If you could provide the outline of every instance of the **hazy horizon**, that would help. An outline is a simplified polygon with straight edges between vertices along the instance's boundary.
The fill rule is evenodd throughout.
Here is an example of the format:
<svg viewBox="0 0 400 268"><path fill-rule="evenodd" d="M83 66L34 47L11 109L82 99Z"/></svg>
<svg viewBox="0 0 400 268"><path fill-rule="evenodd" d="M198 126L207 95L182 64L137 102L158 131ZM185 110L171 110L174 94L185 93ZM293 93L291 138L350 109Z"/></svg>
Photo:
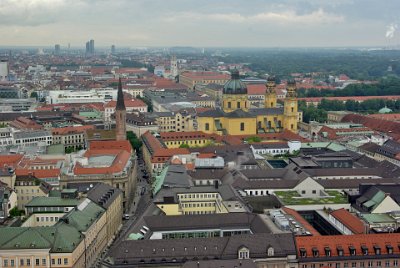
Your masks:
<svg viewBox="0 0 400 268"><path fill-rule="evenodd" d="M94 39L96 47L109 47L112 43L119 47L179 47L250 48L322 48L387 47L398 46L400 42L398 32L400 1L346 0L325 1L313 0L283 0L278 2L271 0L232 0L228 1L194 0L67 0L1 0L0 5L0 23L1 47L27 46L32 47L49 47L59 44L65 48L68 44L75 48L84 47L87 40Z"/></svg>

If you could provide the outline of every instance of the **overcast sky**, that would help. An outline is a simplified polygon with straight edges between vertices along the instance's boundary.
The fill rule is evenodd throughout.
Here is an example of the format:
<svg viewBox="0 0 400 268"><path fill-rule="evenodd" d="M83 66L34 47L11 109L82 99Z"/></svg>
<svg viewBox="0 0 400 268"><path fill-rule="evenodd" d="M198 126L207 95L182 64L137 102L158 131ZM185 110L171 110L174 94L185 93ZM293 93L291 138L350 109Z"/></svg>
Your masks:
<svg viewBox="0 0 400 268"><path fill-rule="evenodd" d="M400 22L400 0L188 0L0 0L0 45L33 45L48 46L58 43L65 47L69 42L73 47L84 46L86 41L93 38L97 47L110 45L135 47L142 46L193 46L202 47L213 46L236 47L248 46L257 47L363 46L391 45L400 43L397 27Z"/></svg>

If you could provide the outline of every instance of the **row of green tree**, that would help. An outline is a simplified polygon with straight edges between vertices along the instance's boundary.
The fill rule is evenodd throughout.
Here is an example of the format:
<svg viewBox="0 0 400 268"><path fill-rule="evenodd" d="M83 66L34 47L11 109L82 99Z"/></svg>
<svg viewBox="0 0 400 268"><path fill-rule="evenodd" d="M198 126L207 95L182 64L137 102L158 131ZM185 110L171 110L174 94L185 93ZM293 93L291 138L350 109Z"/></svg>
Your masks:
<svg viewBox="0 0 400 268"><path fill-rule="evenodd" d="M310 89L306 90L304 89L300 89L297 91L299 97L328 97L351 96L379 96L396 95L400 95L400 77L391 76L380 79L377 84L351 84L342 89L333 90L327 89L317 90L319 89Z"/></svg>
<svg viewBox="0 0 400 268"><path fill-rule="evenodd" d="M289 77L291 73L305 73L318 72L335 75L345 74L354 79L364 80L377 79L388 74L400 75L400 62L393 59L398 59L400 55L400 51L368 51L344 49L319 49L232 49L228 52L230 56L222 57L218 60L228 63L246 62L251 69L261 74L268 73L272 73L283 78ZM387 71L390 66L392 71Z"/></svg>
<svg viewBox="0 0 400 268"><path fill-rule="evenodd" d="M303 121L309 123L307 122L312 121L325 122L327 119L327 111L350 111L360 113L367 113L365 114L377 113L381 108L386 107L390 109L394 112L400 112L400 100L387 100L377 99L367 100L363 102L359 102L351 100L344 102L333 100L329 100L323 99L320 104L316 107L312 105L307 107L304 101L299 101L299 108L303 113Z"/></svg>

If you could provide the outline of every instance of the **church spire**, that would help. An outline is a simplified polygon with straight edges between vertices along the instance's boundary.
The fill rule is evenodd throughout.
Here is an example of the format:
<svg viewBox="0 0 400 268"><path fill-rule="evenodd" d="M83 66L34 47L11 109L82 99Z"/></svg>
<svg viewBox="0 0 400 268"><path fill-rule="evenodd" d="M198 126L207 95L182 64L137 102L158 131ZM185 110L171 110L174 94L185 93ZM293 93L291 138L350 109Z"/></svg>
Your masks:
<svg viewBox="0 0 400 268"><path fill-rule="evenodd" d="M117 97L117 101L115 113L116 127L116 140L126 140L126 108L124 102L124 98L122 90L122 85L121 78L119 78L118 92Z"/></svg>
<svg viewBox="0 0 400 268"><path fill-rule="evenodd" d="M118 91L117 95L117 99L116 110L126 110L126 108L124 102L124 97L122 89L122 85L121 78L119 78Z"/></svg>

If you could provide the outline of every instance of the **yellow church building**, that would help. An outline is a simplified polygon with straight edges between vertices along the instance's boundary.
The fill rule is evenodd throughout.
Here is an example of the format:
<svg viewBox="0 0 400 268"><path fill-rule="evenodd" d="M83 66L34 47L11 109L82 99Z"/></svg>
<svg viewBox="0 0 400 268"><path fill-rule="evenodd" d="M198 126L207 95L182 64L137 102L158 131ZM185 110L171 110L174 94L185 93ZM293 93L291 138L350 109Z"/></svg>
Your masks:
<svg viewBox="0 0 400 268"><path fill-rule="evenodd" d="M231 79L224 85L222 99L222 107L198 114L198 130L207 133L213 133L221 135L255 135L261 133L266 133L281 132L284 130L289 130L297 133L299 117L297 96L296 91L296 86L294 81L289 81L287 87L287 93L283 107L277 107L277 97L275 89L275 79L272 77L268 78L266 86L265 104L263 108L250 108L250 104L248 100L246 85L241 82L238 71L234 70L231 75Z"/></svg>

